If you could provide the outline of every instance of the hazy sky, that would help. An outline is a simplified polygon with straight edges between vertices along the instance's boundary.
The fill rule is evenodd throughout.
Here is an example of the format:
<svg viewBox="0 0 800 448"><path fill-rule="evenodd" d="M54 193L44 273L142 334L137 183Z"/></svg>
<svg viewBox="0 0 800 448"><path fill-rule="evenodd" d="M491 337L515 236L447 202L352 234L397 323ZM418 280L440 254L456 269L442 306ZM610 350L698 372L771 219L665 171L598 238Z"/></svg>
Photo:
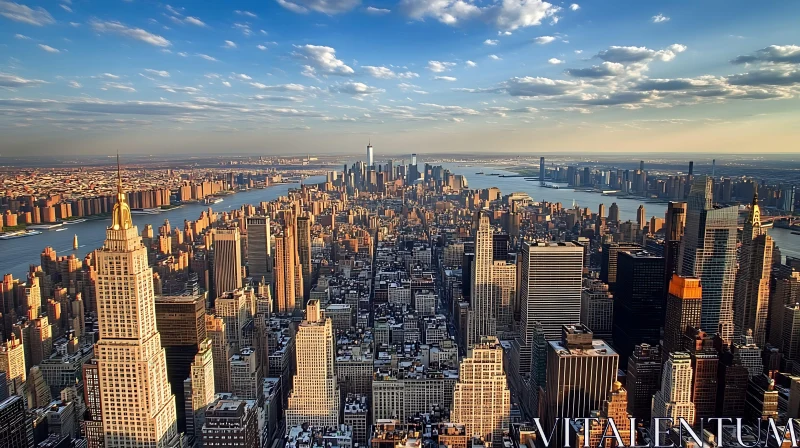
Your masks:
<svg viewBox="0 0 800 448"><path fill-rule="evenodd" d="M800 152L800 1L755 2L733 0L547 2L531 0L340 0L176 1L167 3L139 0L0 1L0 156L31 154L136 152L140 153L223 152L310 154L360 152L370 138L377 152L585 152Z"/></svg>

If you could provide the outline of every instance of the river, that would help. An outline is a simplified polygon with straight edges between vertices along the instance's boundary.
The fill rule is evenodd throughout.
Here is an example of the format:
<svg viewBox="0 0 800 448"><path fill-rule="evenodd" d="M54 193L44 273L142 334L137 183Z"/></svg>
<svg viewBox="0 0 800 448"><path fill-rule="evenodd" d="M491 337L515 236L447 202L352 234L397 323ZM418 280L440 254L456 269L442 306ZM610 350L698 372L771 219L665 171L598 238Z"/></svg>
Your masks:
<svg viewBox="0 0 800 448"><path fill-rule="evenodd" d="M505 177L493 176L489 174L501 174L509 176L517 176L517 174L509 171L485 166L464 166L457 163L442 163L442 166L454 173L464 175L471 189L482 189L492 187L500 188L502 194L517 192L527 193L535 201L561 202L565 207L571 207L573 202L582 208L587 206L592 212L597 212L600 203L604 203L607 212L612 202L616 202L619 208L621 220L636 220L639 205L644 204L647 218L654 216L664 218L667 204L646 202L640 200L605 196L598 193L586 191L576 191L561 184L562 188L557 189L540 186L538 181L527 181L522 177ZM800 258L800 236L794 235L787 229L774 228L769 230L769 234L775 241L783 256L791 256ZM481 171L485 175L475 175Z"/></svg>
<svg viewBox="0 0 800 448"><path fill-rule="evenodd" d="M37 265L41 264L40 255L44 248L48 246L53 247L59 256L74 254L80 258L103 245L105 238L105 231L110 222L110 217L102 220L89 220L85 222L66 225L60 228L65 230L41 230L43 234L8 240L0 240L0 273L11 273L16 278L24 279L30 265ZM263 201L270 201L282 196L286 196L290 188L295 188L299 184L281 184L262 189L254 189L225 196L224 201L210 206L214 211L219 212L234 210L246 204L257 204ZM133 222L141 232L148 223L156 229L168 219L173 227L183 228L184 220L196 220L209 206L201 203L190 203L177 208L153 215L132 215ZM319 183L325 181L325 176L314 176L306 179L304 183ZM77 251L73 250L73 237L77 234L80 246Z"/></svg>

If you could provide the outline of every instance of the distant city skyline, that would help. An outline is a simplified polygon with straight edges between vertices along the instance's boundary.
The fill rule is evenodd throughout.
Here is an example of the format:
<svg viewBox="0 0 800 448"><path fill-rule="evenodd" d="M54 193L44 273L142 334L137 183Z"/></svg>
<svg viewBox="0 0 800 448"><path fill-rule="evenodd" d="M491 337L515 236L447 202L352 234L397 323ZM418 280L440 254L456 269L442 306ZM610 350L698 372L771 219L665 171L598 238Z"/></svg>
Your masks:
<svg viewBox="0 0 800 448"><path fill-rule="evenodd" d="M625 1L609 4L505 0L501 2L401 0L283 0L260 2L173 2L47 3L0 0L0 45L4 47L0 68L0 155L101 154L117 149L124 153L355 153L372 137L377 159L381 153L430 152L479 153L484 151L562 153L698 151L707 153L792 152L800 133L796 127L800 81L800 33L792 20L800 11L800 4L789 2L762 7L741 1L644 3Z"/></svg>

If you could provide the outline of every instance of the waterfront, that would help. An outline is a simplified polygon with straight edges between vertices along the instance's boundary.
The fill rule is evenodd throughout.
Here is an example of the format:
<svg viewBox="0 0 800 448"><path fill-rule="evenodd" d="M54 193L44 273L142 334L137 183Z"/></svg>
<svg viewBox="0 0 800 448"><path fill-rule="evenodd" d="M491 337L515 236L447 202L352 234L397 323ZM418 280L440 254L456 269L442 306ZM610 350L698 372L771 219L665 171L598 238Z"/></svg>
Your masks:
<svg viewBox="0 0 800 448"><path fill-rule="evenodd" d="M101 247L105 239L105 231L110 222L110 218L85 221L81 223L65 225L66 231L46 230L40 235L22 238L0 241L0 274L9 273L23 280L30 266L41 264L40 255L44 248L49 246L56 250L59 256L74 254L82 259L88 253ZM286 196L289 189L300 185L295 183L275 185L264 189L256 189L225 196L224 201L210 206L202 203L192 203L156 214L132 215L133 222L141 232L148 223L156 229L169 219L171 226L182 228L185 220L196 220L202 211L210 208L216 212L222 212L237 209L246 204L256 205L261 202L273 200L281 196ZM317 183L325 181L325 176L314 176L307 179L303 183ZM74 234L78 236L79 244L78 250L72 250Z"/></svg>

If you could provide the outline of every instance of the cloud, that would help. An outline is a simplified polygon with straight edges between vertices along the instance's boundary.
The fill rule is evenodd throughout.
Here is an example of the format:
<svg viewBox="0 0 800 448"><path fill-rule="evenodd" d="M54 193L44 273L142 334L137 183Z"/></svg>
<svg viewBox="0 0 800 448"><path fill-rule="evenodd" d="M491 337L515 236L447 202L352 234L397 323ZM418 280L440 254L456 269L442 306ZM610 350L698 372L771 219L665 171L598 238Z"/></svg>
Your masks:
<svg viewBox="0 0 800 448"><path fill-rule="evenodd" d="M42 26L55 23L54 19L48 11L41 7L37 7L33 9L25 5L9 1L0 0L0 15L1 15L11 20L37 26Z"/></svg>
<svg viewBox="0 0 800 448"><path fill-rule="evenodd" d="M448 70L457 64L453 62L447 62L435 61L431 60L428 63L427 69L435 73L440 73Z"/></svg>
<svg viewBox="0 0 800 448"><path fill-rule="evenodd" d="M336 14L348 11L352 9L360 4L360 0L276 0L278 4L291 11L298 13L305 13L312 11L328 14Z"/></svg>
<svg viewBox="0 0 800 448"><path fill-rule="evenodd" d="M166 47L171 45L170 41L158 35L153 34L141 28L132 28L116 21L101 21L93 20L90 24L94 30L100 33L108 33L115 34L144 42L155 46Z"/></svg>
<svg viewBox="0 0 800 448"><path fill-rule="evenodd" d="M458 91L473 93L506 93L512 96L533 98L534 97L545 97L562 95L575 93L579 90L580 84L572 81L558 80L541 77L527 77L515 77L501 83L497 87L485 89L454 89Z"/></svg>
<svg viewBox="0 0 800 448"><path fill-rule="evenodd" d="M490 54L488 57L493 60L500 60L503 59L494 54Z"/></svg>
<svg viewBox="0 0 800 448"><path fill-rule="evenodd" d="M252 77L242 73L238 74L235 74L234 76L239 79L244 80L252 80Z"/></svg>
<svg viewBox="0 0 800 448"><path fill-rule="evenodd" d="M687 47L680 44L674 44L662 50L653 50L645 47L623 46L612 46L608 49L599 52L596 57L608 62L625 63L648 62L655 59L663 61L671 61L677 54L685 51Z"/></svg>
<svg viewBox="0 0 800 448"><path fill-rule="evenodd" d="M401 0L400 5L401 10L412 19L421 20L430 17L435 19L442 23L453 26L465 21L476 19L482 20L504 31L512 31L525 27L540 25L543 19L550 17L554 17L560 8L542 0L498 0L482 7L478 6L471 0Z"/></svg>
<svg viewBox="0 0 800 448"><path fill-rule="evenodd" d="M574 3L570 5L569 8L572 11L576 11L580 9L580 6L578 4Z"/></svg>
<svg viewBox="0 0 800 448"><path fill-rule="evenodd" d="M184 18L185 22L193 25L201 27L205 27L206 25L204 22L197 18L195 17L189 16Z"/></svg>
<svg viewBox="0 0 800 448"><path fill-rule="evenodd" d="M246 36L250 36L254 34L252 30L249 25L250 24L240 23L234 23L233 28L238 30L242 32L242 34Z"/></svg>
<svg viewBox="0 0 800 448"><path fill-rule="evenodd" d="M251 86L264 90L276 91L289 92L303 92L309 90L310 88L300 84L291 83L289 84L271 85L267 85L259 83L250 83Z"/></svg>
<svg viewBox="0 0 800 448"><path fill-rule="evenodd" d="M117 79L121 78L117 75L109 73L104 73L98 76L99 78L112 79Z"/></svg>
<svg viewBox="0 0 800 448"><path fill-rule="evenodd" d="M554 65L562 64L566 61L555 58L550 58L548 61L548 63Z"/></svg>
<svg viewBox="0 0 800 448"><path fill-rule="evenodd" d="M82 85L78 82L73 80L68 83L68 86L72 88L82 88Z"/></svg>
<svg viewBox="0 0 800 448"><path fill-rule="evenodd" d="M499 40L487 39L483 42L485 44L483 45L496 46L499 42Z"/></svg>
<svg viewBox="0 0 800 448"><path fill-rule="evenodd" d="M651 18L652 22L655 23L661 23L666 22L670 20L670 18L660 13Z"/></svg>
<svg viewBox="0 0 800 448"><path fill-rule="evenodd" d="M410 71L400 72L395 72L388 67L380 66L363 66L364 71L369 75L376 78L381 79L409 79L419 77L419 74Z"/></svg>
<svg viewBox="0 0 800 448"><path fill-rule="evenodd" d="M552 36L540 36L533 39L533 42L540 45L545 45L551 43L556 40L556 37Z"/></svg>
<svg viewBox="0 0 800 448"><path fill-rule="evenodd" d="M244 16L252 18L258 18L258 16L256 14L249 11L239 10L235 10L234 12L235 14Z"/></svg>
<svg viewBox="0 0 800 448"><path fill-rule="evenodd" d="M120 90L131 93L136 92L136 89L129 85L113 82L106 82L100 90L104 90L113 89Z"/></svg>
<svg viewBox="0 0 800 448"><path fill-rule="evenodd" d="M795 64L800 63L800 46L794 45L771 45L758 51L751 55L739 56L731 61L734 64L759 63L786 63Z"/></svg>
<svg viewBox="0 0 800 448"><path fill-rule="evenodd" d="M452 116L462 116L479 115L480 113L476 110L470 108L466 108L461 106L451 105L441 105L433 103L420 103L420 107L421 106L427 107L439 112L440 114Z"/></svg>
<svg viewBox="0 0 800 448"><path fill-rule="evenodd" d="M59 50L48 45L42 44L38 44L39 48L40 48L45 51L51 53L60 53L60 50Z"/></svg>
<svg viewBox="0 0 800 448"><path fill-rule="evenodd" d="M331 47L312 45L307 44L302 46L294 45L299 50L293 54L297 57L304 59L310 63L313 69L319 69L323 74L338 75L350 75L354 74L354 70L342 61L336 58L335 49Z"/></svg>
<svg viewBox="0 0 800 448"><path fill-rule="evenodd" d="M457 81L457 78L449 76L436 76L432 79L437 80L445 81L449 82L453 82Z"/></svg>
<svg viewBox="0 0 800 448"><path fill-rule="evenodd" d="M24 40L30 40L31 38L27 36L20 34L16 34L13 36L17 39Z"/></svg>
<svg viewBox="0 0 800 448"><path fill-rule="evenodd" d="M237 46L235 42L229 40L225 40L224 43L224 48L232 49L237 48Z"/></svg>
<svg viewBox="0 0 800 448"><path fill-rule="evenodd" d="M259 45L261 44L257 45L257 48L262 51L265 51L269 48L264 45Z"/></svg>
<svg viewBox="0 0 800 448"><path fill-rule="evenodd" d="M27 79L14 75L7 73L0 72L0 87L16 88L17 87L31 87L40 85L47 83L43 80L31 79Z"/></svg>
<svg viewBox="0 0 800 448"><path fill-rule="evenodd" d="M774 67L776 68L767 68L756 70L751 72L733 75L727 77L727 82L732 85L743 86L791 86L800 83L800 68Z"/></svg>
<svg viewBox="0 0 800 448"><path fill-rule="evenodd" d="M378 8L371 6L370 6L366 8L366 12L370 14L376 15L380 15L387 14L391 12L391 10L382 8Z"/></svg>
<svg viewBox="0 0 800 448"><path fill-rule="evenodd" d="M157 76L164 78L169 78L171 74L167 71L150 69L144 69L144 71L152 75Z"/></svg>
<svg viewBox="0 0 800 448"><path fill-rule="evenodd" d="M625 68L622 63L604 62L603 63L588 68L576 69L567 69L565 72L569 75L574 77L595 78L609 77L621 75L625 73Z"/></svg>
<svg viewBox="0 0 800 448"><path fill-rule="evenodd" d="M231 87L231 83L227 81L223 81L222 84L223 85L226 87Z"/></svg>
<svg viewBox="0 0 800 448"><path fill-rule="evenodd" d="M74 12L73 11L68 5L64 4L60 4L59 6L64 10L70 13Z"/></svg>
<svg viewBox="0 0 800 448"><path fill-rule="evenodd" d="M329 88L331 92L342 93L359 97L364 96L372 95L385 92L385 90L374 87L358 82L347 82L349 83L339 84Z"/></svg>
<svg viewBox="0 0 800 448"><path fill-rule="evenodd" d="M218 62L219 61L215 58L209 55L205 54L197 53L196 56L197 56L208 61L214 62Z"/></svg>
<svg viewBox="0 0 800 448"><path fill-rule="evenodd" d="M192 95L196 94L201 92L201 90L197 88L191 87L170 86L164 85L159 85L158 88L165 91L172 93L184 93Z"/></svg>
<svg viewBox="0 0 800 448"><path fill-rule="evenodd" d="M477 63L474 62L470 60L467 60L465 63L466 66L470 68L472 68L477 67Z"/></svg>
<svg viewBox="0 0 800 448"><path fill-rule="evenodd" d="M301 102L305 99L295 96L285 96L263 95L254 95L251 99L259 101L284 102Z"/></svg>

